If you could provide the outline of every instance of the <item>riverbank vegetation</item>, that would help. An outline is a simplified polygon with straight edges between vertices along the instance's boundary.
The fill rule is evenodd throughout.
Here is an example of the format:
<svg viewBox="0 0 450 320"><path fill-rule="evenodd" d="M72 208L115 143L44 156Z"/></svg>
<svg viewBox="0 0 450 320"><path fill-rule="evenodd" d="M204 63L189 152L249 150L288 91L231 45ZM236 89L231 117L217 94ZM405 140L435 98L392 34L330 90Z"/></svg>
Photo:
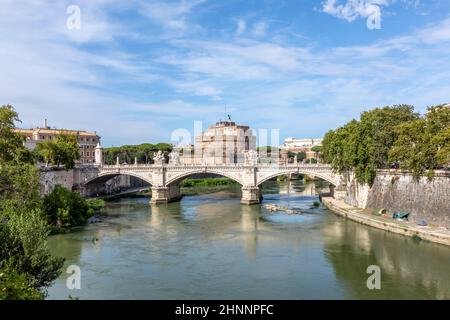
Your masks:
<svg viewBox="0 0 450 320"><path fill-rule="evenodd" d="M43 204L44 211L48 220L52 227L52 232L56 233L61 232L75 226L83 225L88 219L98 213L105 205L105 201L98 199L86 200L77 193L70 191L58 184L51 193L44 197Z"/></svg>
<svg viewBox="0 0 450 320"><path fill-rule="evenodd" d="M33 156L23 145L21 137L13 131L15 123L19 121L18 115L10 105L0 107L0 299L43 299L46 294L46 288L60 275L64 260L50 255L47 245L47 237L50 232L50 226L43 211L39 191L39 172L35 166Z"/></svg>
<svg viewBox="0 0 450 320"><path fill-rule="evenodd" d="M427 113L422 116L415 112L413 106L407 105L395 105L363 112L359 120L354 119L338 129L327 132L324 138L321 153L321 158L332 166L334 170L340 173L354 172L357 181L371 185L374 181L377 169L398 168L408 170L416 177L425 174L432 178L434 170L447 166L450 161L450 109L445 106L439 106L429 107Z"/></svg>
<svg viewBox="0 0 450 320"><path fill-rule="evenodd" d="M212 193L227 190L231 188L240 188L240 185L235 181L231 179L227 178L219 177L221 178L189 178L183 181L180 185L183 195L192 195Z"/></svg>

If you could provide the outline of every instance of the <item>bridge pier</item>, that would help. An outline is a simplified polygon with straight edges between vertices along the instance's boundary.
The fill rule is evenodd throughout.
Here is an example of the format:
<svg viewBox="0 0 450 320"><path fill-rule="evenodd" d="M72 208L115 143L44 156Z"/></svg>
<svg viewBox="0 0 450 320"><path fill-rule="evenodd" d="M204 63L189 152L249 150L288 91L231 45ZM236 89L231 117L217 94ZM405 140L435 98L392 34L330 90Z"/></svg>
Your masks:
<svg viewBox="0 0 450 320"><path fill-rule="evenodd" d="M177 201L181 199L181 193L179 184L172 184L174 185L170 185L167 187L152 187L151 189L152 193L150 201L151 204L165 204L171 202Z"/></svg>
<svg viewBox="0 0 450 320"><path fill-rule="evenodd" d="M242 193L241 204L249 205L258 204L261 202L262 198L259 187L242 187Z"/></svg>

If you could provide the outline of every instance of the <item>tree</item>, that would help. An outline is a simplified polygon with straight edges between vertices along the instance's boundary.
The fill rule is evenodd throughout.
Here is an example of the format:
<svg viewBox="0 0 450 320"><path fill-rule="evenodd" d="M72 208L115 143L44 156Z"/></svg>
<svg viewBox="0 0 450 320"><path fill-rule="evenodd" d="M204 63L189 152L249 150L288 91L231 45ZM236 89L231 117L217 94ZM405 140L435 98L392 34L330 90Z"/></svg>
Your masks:
<svg viewBox="0 0 450 320"><path fill-rule="evenodd" d="M307 156L305 151L301 151L297 153L297 159L299 162L303 162L303 160L305 160Z"/></svg>
<svg viewBox="0 0 450 320"><path fill-rule="evenodd" d="M77 138L75 135L65 134L59 134L55 140L49 140L39 143L36 147L35 152L38 158L42 159L48 164L50 163L57 166L62 165L68 170L75 168L75 161L80 158L79 149Z"/></svg>
<svg viewBox="0 0 450 320"><path fill-rule="evenodd" d="M323 147L321 146L313 146L311 149L311 151L318 153L319 153L321 152Z"/></svg>
<svg viewBox="0 0 450 320"><path fill-rule="evenodd" d="M44 298L44 295L38 290L30 286L29 283L30 282L26 274L19 274L14 270L0 269L0 300L40 300Z"/></svg>
<svg viewBox="0 0 450 320"><path fill-rule="evenodd" d="M46 289L60 274L64 259L56 258L50 255L46 242L50 229L42 212L39 194L39 172L31 163L31 154L24 148L21 137L13 131L15 122L19 121L18 116L11 105L0 107L0 299L39 299L44 297Z"/></svg>
<svg viewBox="0 0 450 320"><path fill-rule="evenodd" d="M153 154L158 151L161 151L167 154L172 151L172 145L165 143L152 144L148 143L137 145L126 145L118 147L105 148L103 154L104 159L106 164L115 164L117 157L119 157L119 162L133 163L135 158L141 163L149 163L153 158Z"/></svg>
<svg viewBox="0 0 450 320"><path fill-rule="evenodd" d="M64 228L79 225L85 222L94 213L86 200L82 198L79 194L66 189L59 185L57 185L52 192L45 197L43 203L44 211L51 225L53 225L59 228Z"/></svg>
<svg viewBox="0 0 450 320"><path fill-rule="evenodd" d="M39 172L35 166L27 163L16 163L11 162L0 164L0 211L3 210L3 205L10 204L14 205L18 210L27 209L33 209L41 206L40 192Z"/></svg>
<svg viewBox="0 0 450 320"><path fill-rule="evenodd" d="M49 228L40 208L32 209L22 208L18 208L11 204L4 204L0 213L0 221L3 221L0 230L0 257L2 258L0 264L0 269L10 272L14 272L20 275L24 275L28 282L28 286L45 293L45 288L49 286L60 274L64 259L53 257L49 252L47 246L47 239L49 232Z"/></svg>
<svg viewBox="0 0 450 320"><path fill-rule="evenodd" d="M396 105L391 107L378 108L368 111L362 113L357 133L358 135L358 141L357 166L355 172L356 177L359 181L371 184L375 177L375 169L389 168L391 164L388 159L389 151L392 147L398 136L396 128L399 124L411 122L420 116L413 111L415 107L408 105Z"/></svg>
<svg viewBox="0 0 450 320"><path fill-rule="evenodd" d="M431 179L435 169L448 165L450 162L450 108L442 106L436 106L434 107L429 107L427 112L424 117L415 120L407 123L404 123L396 127L396 133L398 137L389 153L389 157L390 161L398 163L401 169L409 170L416 177L426 174Z"/></svg>
<svg viewBox="0 0 450 320"><path fill-rule="evenodd" d="M413 112L413 107L408 105L397 105L389 107L379 108L361 113L360 121L353 120L341 127L333 131L329 131L325 136L323 142L322 156L324 161L331 164L332 168L339 173L343 173L353 171L358 181L364 183L373 184L377 169L385 168L389 168L391 164L389 161L389 151L392 147L398 136L396 129L398 125L412 121L418 118L418 114Z"/></svg>
<svg viewBox="0 0 450 320"><path fill-rule="evenodd" d="M18 134L13 131L15 126L15 122L20 122L19 118L17 113L12 106L8 104L9 105L2 105L0 108L0 163L3 163L11 161L18 162L32 162L31 152L28 151L23 145L23 138Z"/></svg>

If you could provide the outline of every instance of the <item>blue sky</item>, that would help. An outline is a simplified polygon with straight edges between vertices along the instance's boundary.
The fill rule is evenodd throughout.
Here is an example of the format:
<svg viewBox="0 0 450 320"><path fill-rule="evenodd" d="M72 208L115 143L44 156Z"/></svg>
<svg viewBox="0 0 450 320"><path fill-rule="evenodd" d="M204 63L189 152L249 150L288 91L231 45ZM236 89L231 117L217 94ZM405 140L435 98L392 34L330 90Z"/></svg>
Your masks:
<svg viewBox="0 0 450 320"><path fill-rule="evenodd" d="M364 110L379 106L406 103L415 105L417 111L424 112L427 106L450 101L450 0L299 0L295 1L251 0L120 1L116 0L80 1L0 0L0 99L2 104L10 103L16 107L25 127L40 125L47 117L51 126L99 131L104 146L148 142L169 141L173 130L183 127L193 132L193 121L202 120L205 127L225 117L225 106L236 122L249 125L255 129L280 129L280 137L318 137L356 117ZM70 15L66 11L71 4L80 8L80 29L69 29L66 22ZM381 29L370 29L366 25L374 6L380 10Z"/></svg>

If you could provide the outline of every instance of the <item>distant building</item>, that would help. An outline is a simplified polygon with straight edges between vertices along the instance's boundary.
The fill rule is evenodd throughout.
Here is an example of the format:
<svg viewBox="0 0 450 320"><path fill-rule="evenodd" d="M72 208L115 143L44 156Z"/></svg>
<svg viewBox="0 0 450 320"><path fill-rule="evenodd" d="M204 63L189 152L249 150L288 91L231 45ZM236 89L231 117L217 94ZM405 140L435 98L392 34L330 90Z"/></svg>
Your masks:
<svg viewBox="0 0 450 320"><path fill-rule="evenodd" d="M76 136L79 144L80 159L79 161L83 163L95 163L95 148L100 142L100 136L98 136L96 132L90 132L78 130L56 129L51 129L47 124L46 119L44 127L39 127L32 129L22 129L16 128L14 131L20 134L25 138L24 145L30 150L34 149L39 142L56 139L58 135L70 134Z"/></svg>
<svg viewBox="0 0 450 320"><path fill-rule="evenodd" d="M220 121L210 127L195 138L195 145L190 145L183 149L183 155L180 159L182 163L205 164L219 164L244 163L244 151L252 150L256 150L256 138L249 126L239 125L231 121Z"/></svg>
<svg viewBox="0 0 450 320"><path fill-rule="evenodd" d="M294 153L305 152L306 156L306 159L313 159L311 158L317 159L317 153L310 149L316 146L321 146L323 139L321 138L294 138L290 137L290 138L285 139L284 143L281 148L285 153L290 152Z"/></svg>

